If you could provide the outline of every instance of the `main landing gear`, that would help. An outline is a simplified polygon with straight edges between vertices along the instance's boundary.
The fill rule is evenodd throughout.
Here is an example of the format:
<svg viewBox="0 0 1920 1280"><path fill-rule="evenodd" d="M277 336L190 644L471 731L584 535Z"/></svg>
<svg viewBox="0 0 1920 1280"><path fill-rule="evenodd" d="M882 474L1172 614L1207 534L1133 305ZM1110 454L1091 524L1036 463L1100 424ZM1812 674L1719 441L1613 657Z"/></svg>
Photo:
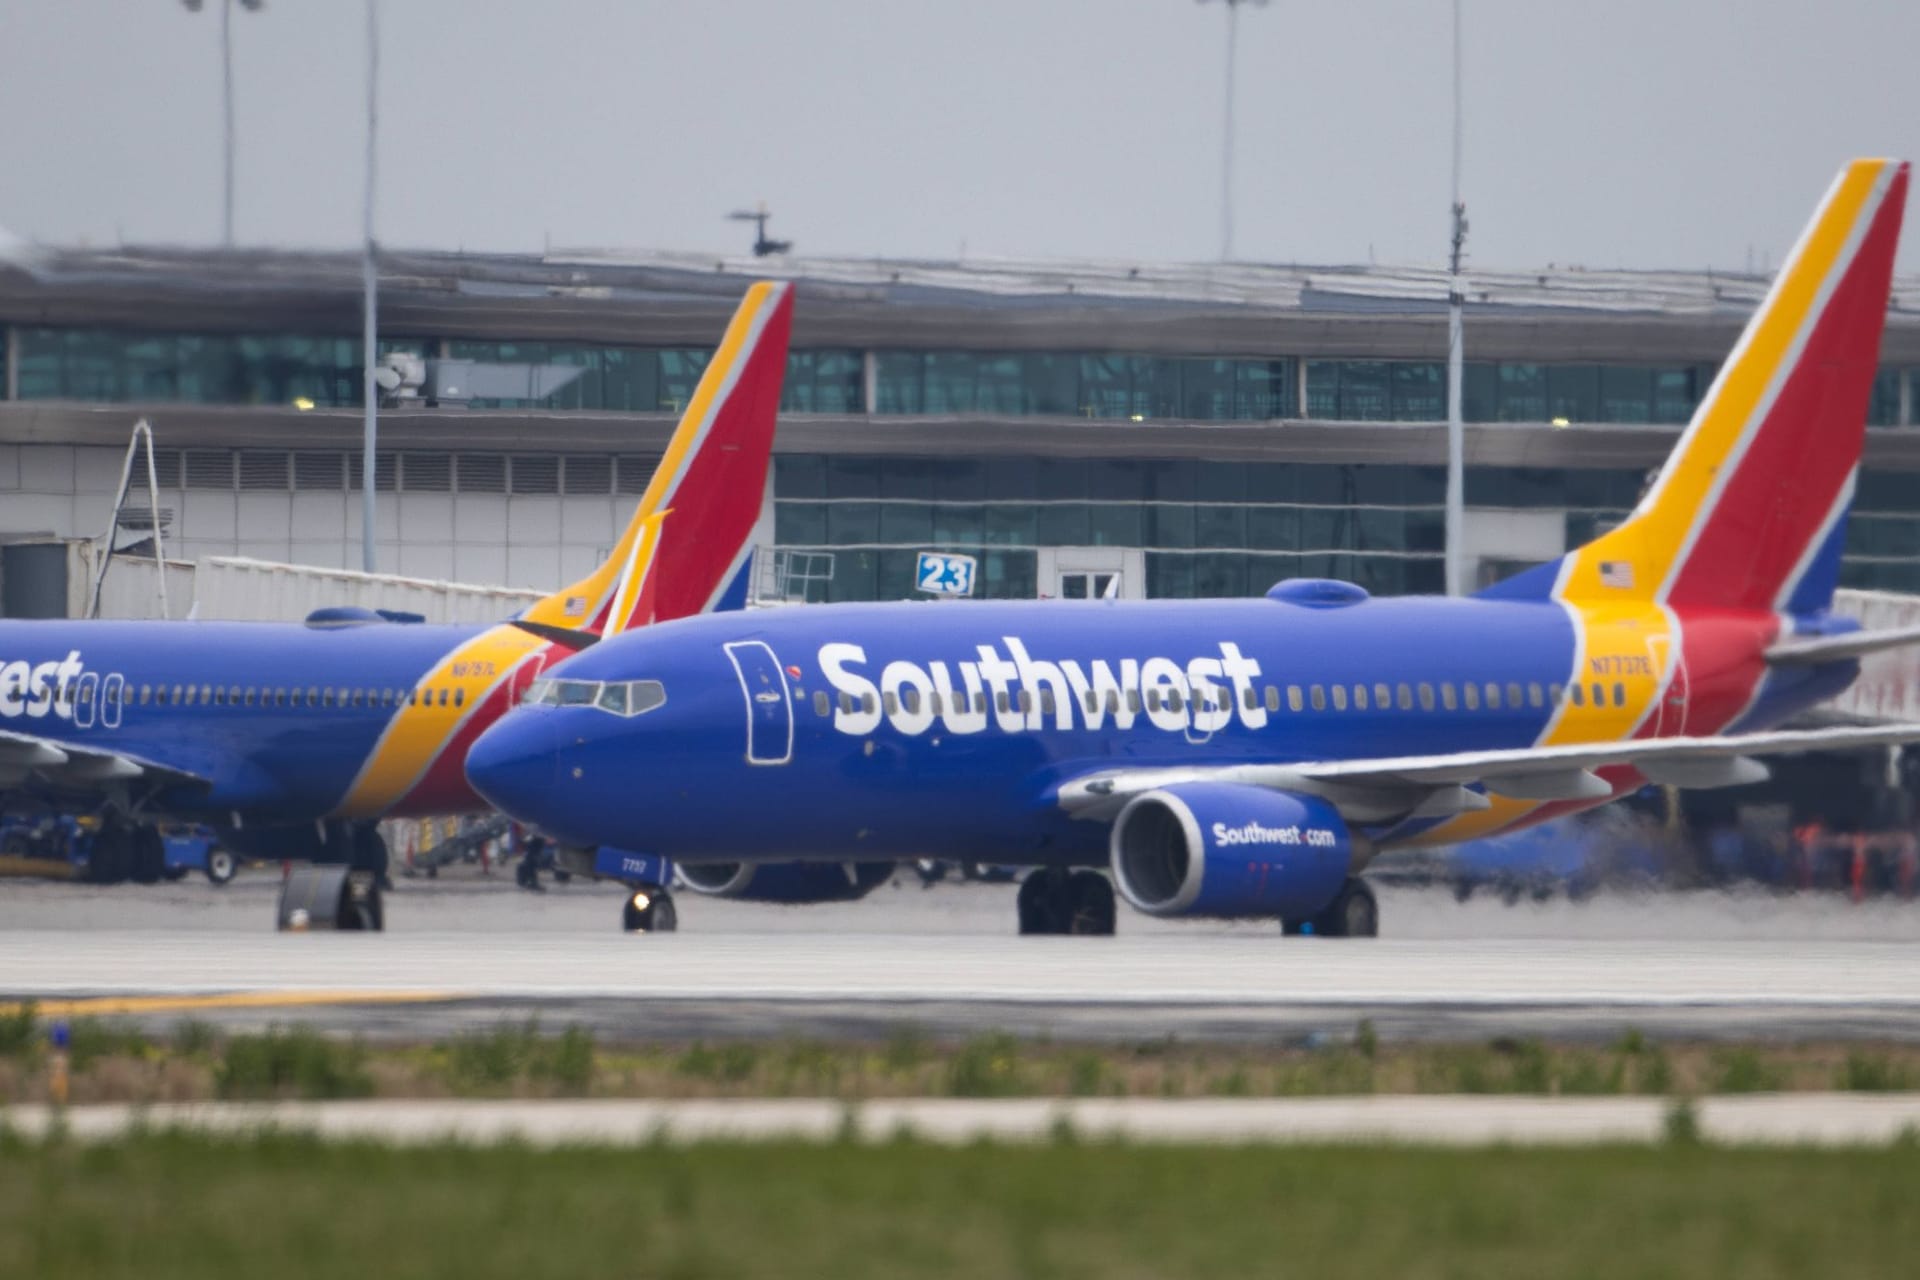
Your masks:
<svg viewBox="0 0 1920 1280"><path fill-rule="evenodd" d="M1043 868L1031 872L1020 884L1017 901L1020 935L1045 935L1110 936L1115 932L1116 908L1114 889L1106 876L1096 871Z"/></svg>
<svg viewBox="0 0 1920 1280"><path fill-rule="evenodd" d="M1379 912L1375 897L1364 881L1357 877L1349 877L1333 900L1315 916L1302 920L1283 921L1283 931L1288 935L1310 935L1324 937L1376 937L1378 932Z"/></svg>
<svg viewBox="0 0 1920 1280"><path fill-rule="evenodd" d="M627 933L671 932L677 930L677 912L671 895L664 887L646 884L628 885L629 893L622 910L622 926Z"/></svg>

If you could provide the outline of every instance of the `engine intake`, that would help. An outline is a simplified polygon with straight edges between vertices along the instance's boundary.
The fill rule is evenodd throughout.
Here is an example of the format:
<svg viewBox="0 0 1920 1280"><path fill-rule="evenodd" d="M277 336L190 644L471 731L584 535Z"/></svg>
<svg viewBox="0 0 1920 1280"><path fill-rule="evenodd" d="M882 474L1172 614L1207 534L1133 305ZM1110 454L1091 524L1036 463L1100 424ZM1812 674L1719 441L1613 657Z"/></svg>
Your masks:
<svg viewBox="0 0 1920 1280"><path fill-rule="evenodd" d="M1341 888L1353 865L1353 839L1334 806L1319 798L1241 784L1197 782L1178 784L1143 793L1123 808L1110 833L1110 858L1116 887L1131 906L1154 917L1255 917L1308 918L1324 908Z"/></svg>
<svg viewBox="0 0 1920 1280"><path fill-rule="evenodd" d="M676 865L681 882L692 892L724 898L795 905L859 900L892 877L896 864L888 862L680 863Z"/></svg>

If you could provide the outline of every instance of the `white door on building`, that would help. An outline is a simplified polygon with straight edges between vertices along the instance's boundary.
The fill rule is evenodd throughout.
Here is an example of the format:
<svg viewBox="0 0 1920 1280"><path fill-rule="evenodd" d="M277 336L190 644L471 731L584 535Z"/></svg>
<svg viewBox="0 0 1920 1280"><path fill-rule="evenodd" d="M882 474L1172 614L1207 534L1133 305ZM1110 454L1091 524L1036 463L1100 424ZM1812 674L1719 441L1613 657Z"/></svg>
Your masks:
<svg viewBox="0 0 1920 1280"><path fill-rule="evenodd" d="M1139 599L1145 596L1144 552L1136 548L1104 547L1043 547L1038 549L1038 590L1041 598L1093 600L1106 598Z"/></svg>

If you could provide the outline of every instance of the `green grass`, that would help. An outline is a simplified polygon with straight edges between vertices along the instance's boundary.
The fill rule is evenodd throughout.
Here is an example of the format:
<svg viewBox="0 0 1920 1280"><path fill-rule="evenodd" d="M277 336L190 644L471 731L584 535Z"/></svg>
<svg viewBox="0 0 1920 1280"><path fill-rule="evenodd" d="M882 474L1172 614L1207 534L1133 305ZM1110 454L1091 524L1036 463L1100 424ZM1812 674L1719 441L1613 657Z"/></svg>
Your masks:
<svg viewBox="0 0 1920 1280"><path fill-rule="evenodd" d="M98 1147L0 1141L0 1275L158 1279L275 1276L532 1277L1034 1277L1267 1276L1634 1280L1638 1277L1875 1277L1913 1274L1920 1229L1910 1198L1920 1179L1920 1143L1856 1151L1726 1149L1687 1141L1635 1149L1454 1151L1368 1148L1162 1148L1118 1146L1059 1133L1051 1145L942 1148L917 1143L720 1145L541 1152L524 1147L395 1149L282 1135L235 1141L157 1132Z"/></svg>

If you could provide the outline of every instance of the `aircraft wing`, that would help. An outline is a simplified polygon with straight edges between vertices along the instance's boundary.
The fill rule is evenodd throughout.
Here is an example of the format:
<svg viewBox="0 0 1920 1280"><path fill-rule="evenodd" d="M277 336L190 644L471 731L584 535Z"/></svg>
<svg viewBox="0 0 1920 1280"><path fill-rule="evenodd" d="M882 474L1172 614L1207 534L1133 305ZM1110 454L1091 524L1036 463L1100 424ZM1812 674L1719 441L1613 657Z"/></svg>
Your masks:
<svg viewBox="0 0 1920 1280"><path fill-rule="evenodd" d="M33 772L58 785L80 785L138 778L178 782L207 782L211 780L193 772L118 752L106 751L0 728L0 782L13 784Z"/></svg>
<svg viewBox="0 0 1920 1280"><path fill-rule="evenodd" d="M1848 632L1829 636L1811 636L1786 639L1766 650L1763 657L1771 665L1811 665L1860 657L1887 649L1920 644L1920 626Z"/></svg>
<svg viewBox="0 0 1920 1280"><path fill-rule="evenodd" d="M1160 787L1195 781L1229 782L1323 795L1353 821L1459 812L1486 807L1485 798L1465 789L1475 783L1496 794L1531 800L1603 799L1612 795L1612 786L1593 771L1608 766L1631 765L1655 782L1691 787L1735 785L1765 780L1767 769L1752 757L1896 745L1920 741L1920 723L1864 727L1833 727L1708 737L1680 737L1334 761L1108 770L1082 776L1058 787L1058 804L1076 817L1111 818L1134 795Z"/></svg>

